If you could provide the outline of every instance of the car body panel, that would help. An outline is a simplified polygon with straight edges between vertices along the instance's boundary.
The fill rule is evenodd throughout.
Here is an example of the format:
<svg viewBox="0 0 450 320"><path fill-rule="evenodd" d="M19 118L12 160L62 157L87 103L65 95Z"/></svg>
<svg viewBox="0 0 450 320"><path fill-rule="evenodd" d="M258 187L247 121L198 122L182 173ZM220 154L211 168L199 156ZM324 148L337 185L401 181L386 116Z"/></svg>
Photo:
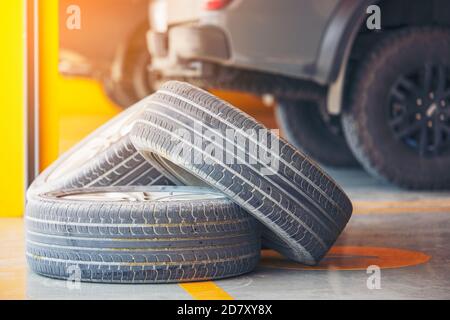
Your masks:
<svg viewBox="0 0 450 320"><path fill-rule="evenodd" d="M215 25L223 29L228 36L231 54L231 59L226 64L287 75L308 78L312 76L316 57L320 48L321 39L328 23L329 18L335 9L339 2L332 0L290 0L278 1L236 0L226 10L206 14L201 18L201 23ZM308 30L308 32L301 32L301 30Z"/></svg>
<svg viewBox="0 0 450 320"><path fill-rule="evenodd" d="M166 19L166 27L159 31L170 33L170 28L192 27L193 22L198 27L216 27L224 33L230 53L228 60L206 56L203 60L213 60L225 65L285 75L305 79L310 79L322 84L328 84L337 79L346 49L352 42L352 37L365 16L365 8L378 0L355 1L351 0L292 0L272 1L250 0L233 0L229 6L224 9L216 11L207 11L198 6L198 0L183 20L176 12L187 6L183 0L158 0L159 4L165 3ZM177 46L177 52L171 53L169 48L168 56L172 59L177 56L187 57L182 47ZM150 9L151 20L163 12ZM201 51L193 58L202 60ZM160 64L157 60L156 64L169 66L174 64ZM183 39L173 39L175 43ZM189 48L185 48L189 52L193 52Z"/></svg>
<svg viewBox="0 0 450 320"><path fill-rule="evenodd" d="M203 0L192 0L188 1L178 0L151 0L149 6L149 17L152 29L158 32L166 32L169 25L173 26L182 23L194 22L198 20L202 14L202 10Z"/></svg>
<svg viewBox="0 0 450 320"><path fill-rule="evenodd" d="M193 66L190 62L211 61L226 66L283 75L310 81L329 86L328 105L330 113L337 114L341 111L342 94L347 63L353 43L365 18L367 7L379 0L363 0L359 1L349 0L283 0L279 1L247 0L232 0L229 6L221 10L207 11L200 7L197 1L184 16L175 12L187 7L183 0L157 0L160 6L165 5L164 11L150 9L150 19L166 14L166 19L160 31L167 39L163 41L168 47L162 51L162 56L156 55L153 60L153 69L171 76L181 75L188 76L192 74L202 76L201 63ZM207 28L215 27L223 33L223 43L217 43L218 36L212 37ZM211 46L227 52L214 53ZM148 37L150 44L153 37ZM206 32L199 32L201 28ZM208 40L215 39L215 43Z"/></svg>

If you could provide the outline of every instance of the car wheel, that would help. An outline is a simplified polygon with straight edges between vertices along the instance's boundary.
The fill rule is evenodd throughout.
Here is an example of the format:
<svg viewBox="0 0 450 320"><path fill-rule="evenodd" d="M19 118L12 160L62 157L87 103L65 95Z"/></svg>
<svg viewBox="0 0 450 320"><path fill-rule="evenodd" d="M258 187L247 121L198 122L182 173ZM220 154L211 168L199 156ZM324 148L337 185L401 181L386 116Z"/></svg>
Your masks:
<svg viewBox="0 0 450 320"><path fill-rule="evenodd" d="M120 106L125 108L133 104L154 92L154 87L153 80L148 69L151 63L151 57L147 47L146 38L146 33L149 28L148 24L145 24L136 30L134 34L128 42L119 47L116 57L111 68L110 74L103 81L105 90L110 99Z"/></svg>
<svg viewBox="0 0 450 320"><path fill-rule="evenodd" d="M121 283L160 283L211 280L239 275L253 270L257 265L260 254L260 232L256 220L222 194L206 189L190 187L129 187L86 188L84 189L29 195L26 213L26 255L30 268L35 272L48 277L92 282Z"/></svg>
<svg viewBox="0 0 450 320"><path fill-rule="evenodd" d="M178 167L225 194L263 223L265 227L263 233L269 233L264 244L279 251L289 258L305 264L317 264L333 244L349 220L352 210L351 202L339 186L314 163L288 143L271 132L246 114L205 91L185 83L171 81L163 85L161 89L151 96L149 106L141 118L134 126L130 135L133 144L143 154L150 153L166 159L166 170L170 172ZM257 142L255 135L260 137ZM183 170L177 173L183 175Z"/></svg>
<svg viewBox="0 0 450 320"><path fill-rule="evenodd" d="M450 30L434 27L423 28L408 28L388 35L376 45L356 72L355 80L350 89L350 102L342 117L345 135L356 157L368 171L377 176L403 187L415 189L438 189L450 187L450 114Z"/></svg>
<svg viewBox="0 0 450 320"><path fill-rule="evenodd" d="M306 154L320 163L327 166L338 167L354 167L359 165L347 144L342 128L340 116L334 116L327 113L317 102L297 100L279 99L277 104L276 113L277 119L283 133L290 142Z"/></svg>

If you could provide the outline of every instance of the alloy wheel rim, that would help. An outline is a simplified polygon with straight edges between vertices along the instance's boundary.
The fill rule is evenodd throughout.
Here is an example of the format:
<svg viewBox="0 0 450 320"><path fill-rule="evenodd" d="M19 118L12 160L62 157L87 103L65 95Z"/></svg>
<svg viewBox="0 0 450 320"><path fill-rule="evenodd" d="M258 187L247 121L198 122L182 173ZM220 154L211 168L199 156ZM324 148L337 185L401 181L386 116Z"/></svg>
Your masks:
<svg viewBox="0 0 450 320"><path fill-rule="evenodd" d="M401 75L393 85L389 93L389 125L393 132L396 139L403 142L406 146L413 150L421 156L429 158L441 156L450 152L450 68L442 64L425 63L421 68L417 69L410 73Z"/></svg>

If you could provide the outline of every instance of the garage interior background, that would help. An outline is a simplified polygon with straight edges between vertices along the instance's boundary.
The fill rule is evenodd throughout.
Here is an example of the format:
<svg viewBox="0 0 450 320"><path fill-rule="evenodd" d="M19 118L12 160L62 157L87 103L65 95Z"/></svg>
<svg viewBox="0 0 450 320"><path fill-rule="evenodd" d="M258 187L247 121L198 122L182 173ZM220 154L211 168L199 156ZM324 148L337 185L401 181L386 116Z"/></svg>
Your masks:
<svg viewBox="0 0 450 320"><path fill-rule="evenodd" d="M39 42L37 67L39 71L38 76L38 93L36 102L38 107L38 141L39 149L37 163L40 172L63 152L100 125L121 111L106 95L100 83L91 79L62 76L58 71L58 58L59 52L58 37L58 0L38 1L39 18L37 27ZM1 85L2 117L0 117L1 145L3 152L0 163L6 170L0 182L0 190L2 194L2 207L0 211L0 217L18 217L23 215L27 165L27 148L25 144L26 134L26 103L27 97L25 88L26 76L25 71L26 27L24 17L27 0L23 1L1 1L0 8L5 17L0 21L3 42L0 58ZM215 91L218 95L251 113L271 127L275 127L271 108L264 108L260 100L249 95ZM32 5L34 1L27 1Z"/></svg>
<svg viewBox="0 0 450 320"><path fill-rule="evenodd" d="M264 258L257 273L250 277L221 281L220 285L226 292L218 290L212 282L189 288L190 296L197 298L221 298L254 298L263 293L265 299L285 297L289 298L358 297L380 298L429 297L450 298L448 270L449 264L448 249L450 200L448 192L426 193L406 191L377 182L361 171L331 172L349 193L354 203L355 213L349 226L331 256L317 272L288 262L268 253ZM41 171L64 151L121 110L109 100L99 82L82 78L67 78L58 73L58 0L0 1L0 10L3 14L0 20L2 47L0 51L0 69L1 81L0 100L2 104L0 122L0 165L8 170L2 170L0 182L1 201L0 218L23 217L25 198L27 164L27 103L30 98L26 91L26 28L24 17L27 3L38 3L38 16L39 58L36 62L37 73L38 139L39 151L36 163ZM0 261L5 270L0 270L0 298L34 297L60 298L65 295L70 298L108 297L110 289L95 285L77 296L78 292L69 293L56 284L48 287L46 280L34 275L27 275L23 253L22 219L0 219L0 232L3 246L0 250ZM272 106L267 107L259 99L248 95L214 91L220 96L253 115L270 127L276 127ZM183 290L168 286L160 286L158 292L148 287L133 290L123 286L116 289L119 296L142 298L187 297ZM369 291L366 287L366 266L373 263L380 264L383 269L383 291Z"/></svg>

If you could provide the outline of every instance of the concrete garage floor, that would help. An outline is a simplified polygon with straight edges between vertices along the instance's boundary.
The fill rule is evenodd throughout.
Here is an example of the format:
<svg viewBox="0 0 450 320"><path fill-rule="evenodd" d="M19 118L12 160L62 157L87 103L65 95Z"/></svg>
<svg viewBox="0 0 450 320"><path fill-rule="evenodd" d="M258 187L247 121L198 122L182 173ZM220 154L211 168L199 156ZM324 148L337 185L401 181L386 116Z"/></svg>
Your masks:
<svg viewBox="0 0 450 320"><path fill-rule="evenodd" d="M68 285L65 281L52 280L27 272L24 256L23 219L0 219L0 298L35 299L365 299L450 299L450 251L448 247L450 240L450 192L431 193L409 192L376 181L360 170L331 171L331 173L345 188L354 202L355 212L347 228L334 247L319 266L311 268L288 261L271 251L264 251L261 263L253 273L236 278L217 281L176 285L106 285L82 283L79 288ZM368 266L373 266L367 271Z"/></svg>

